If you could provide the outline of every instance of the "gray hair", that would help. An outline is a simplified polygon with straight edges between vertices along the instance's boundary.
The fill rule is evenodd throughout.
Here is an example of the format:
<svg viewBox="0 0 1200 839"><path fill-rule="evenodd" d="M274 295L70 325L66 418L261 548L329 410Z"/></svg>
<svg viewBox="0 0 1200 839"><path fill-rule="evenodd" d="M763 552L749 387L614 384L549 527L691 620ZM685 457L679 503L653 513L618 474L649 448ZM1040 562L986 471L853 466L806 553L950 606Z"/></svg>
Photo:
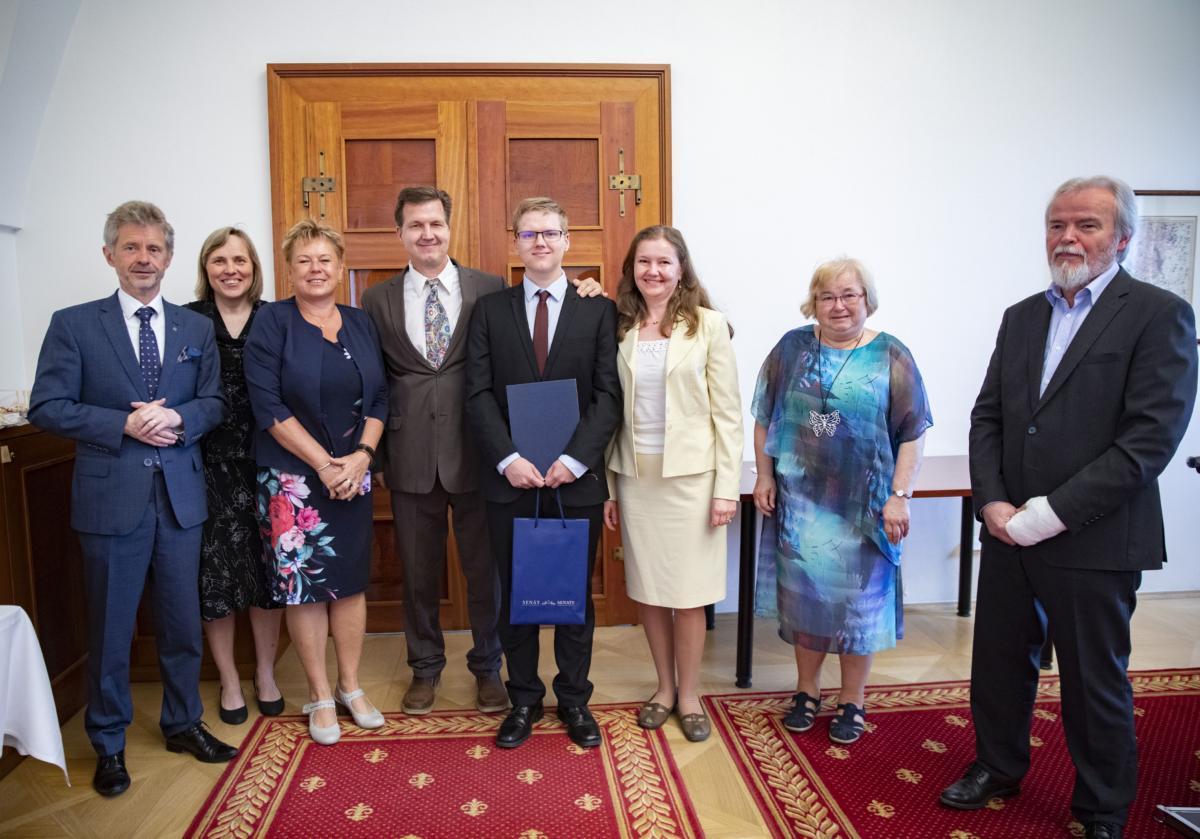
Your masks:
<svg viewBox="0 0 1200 839"><path fill-rule="evenodd" d="M1132 239L1136 232L1138 221L1138 212L1135 193L1123 180L1107 176L1100 175L1088 177L1080 177L1069 179L1057 188L1047 205L1046 220L1048 221L1050 206L1063 195L1093 188L1107 190L1113 197L1115 202L1116 224L1122 238ZM1118 261L1124 258L1125 250L1118 253Z"/></svg>
<svg viewBox="0 0 1200 839"><path fill-rule="evenodd" d="M817 298L823 288L845 273L853 273L858 280L865 296L864 300L868 317L878 309L878 296L872 275L859 260L847 257L840 257L823 263L816 268L811 279L806 299L801 305L801 313L812 319L815 315Z"/></svg>
<svg viewBox="0 0 1200 839"><path fill-rule="evenodd" d="M104 227L104 243L110 250L116 246L120 227L128 224L145 227L154 225L160 227L164 235L167 252L173 254L174 242L174 229L167 221L163 212L153 203L141 201L127 201L107 215Z"/></svg>

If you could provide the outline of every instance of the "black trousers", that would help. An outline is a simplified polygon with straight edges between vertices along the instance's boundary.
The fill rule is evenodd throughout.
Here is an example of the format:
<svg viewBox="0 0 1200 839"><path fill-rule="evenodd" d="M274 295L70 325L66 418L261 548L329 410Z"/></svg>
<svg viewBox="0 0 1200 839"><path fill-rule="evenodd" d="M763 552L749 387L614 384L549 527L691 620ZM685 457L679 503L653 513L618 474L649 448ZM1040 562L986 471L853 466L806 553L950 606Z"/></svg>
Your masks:
<svg viewBox="0 0 1200 839"><path fill-rule="evenodd" d="M514 705L532 705L543 699L547 690L538 675L540 627L535 625L513 625L509 622L512 585L512 542L514 517L533 517L537 492L529 490L512 503L488 503L488 520L493 552L499 571L501 594L499 633L507 664L509 697ZM594 687L588 679L590 668L595 619L591 593L591 579L603 521L603 504L575 507L563 505L566 518L589 520L589 563L585 622L581 625L558 625L554 627L554 653L558 672L553 681L553 689L559 704L563 706L587 705ZM541 515L558 517L558 509L553 492L541 491Z"/></svg>
<svg viewBox="0 0 1200 839"><path fill-rule="evenodd" d="M1030 766L1030 729L1047 621L1053 626L1060 673L1064 733L1076 773L1071 805L1075 817L1085 824L1093 821L1123 824L1136 791L1137 760L1132 691L1126 674L1131 646L1129 627L1141 578L1141 572L1066 568L1024 558L1023 552L985 538L979 578L972 661L971 704L976 734L977 759L984 768L1007 778L1020 779Z"/></svg>
<svg viewBox="0 0 1200 839"><path fill-rule="evenodd" d="M473 645L467 656L468 669L477 676L495 673L500 669L501 649L497 631L499 608L499 583L487 533L486 503L480 493L451 494L436 480L429 493L413 494L393 491L391 497L396 545L404 575L405 632L408 664L416 677L433 679L445 668L446 660L439 611L446 565L447 511L452 509L454 530L459 559L467 584L468 609Z"/></svg>

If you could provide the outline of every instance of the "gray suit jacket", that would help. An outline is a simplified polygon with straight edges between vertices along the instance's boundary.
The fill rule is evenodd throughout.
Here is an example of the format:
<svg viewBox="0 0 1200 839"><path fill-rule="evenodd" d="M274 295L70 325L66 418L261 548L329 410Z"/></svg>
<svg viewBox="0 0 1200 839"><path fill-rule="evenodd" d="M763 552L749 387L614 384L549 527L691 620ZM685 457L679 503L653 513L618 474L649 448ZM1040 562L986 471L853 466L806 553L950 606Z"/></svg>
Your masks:
<svg viewBox="0 0 1200 839"><path fill-rule="evenodd" d="M469 438L464 409L466 383L466 340L473 308L478 298L505 288L503 278L454 264L458 267L463 301L444 363L436 370L409 340L405 327L404 272L364 291L361 305L375 323L380 339L389 385L389 415L381 455L388 488L406 493L429 493L437 476L446 491L458 494L476 490L478 482L477 453Z"/></svg>

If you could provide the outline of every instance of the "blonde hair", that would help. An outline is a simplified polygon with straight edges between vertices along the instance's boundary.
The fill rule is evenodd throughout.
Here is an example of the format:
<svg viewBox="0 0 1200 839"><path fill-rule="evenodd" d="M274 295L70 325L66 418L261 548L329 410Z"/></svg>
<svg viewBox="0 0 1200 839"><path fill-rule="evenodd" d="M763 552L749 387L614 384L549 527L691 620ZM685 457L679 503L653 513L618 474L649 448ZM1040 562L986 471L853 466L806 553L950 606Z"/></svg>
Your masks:
<svg viewBox="0 0 1200 839"><path fill-rule="evenodd" d="M566 211L553 199L546 197L530 197L523 200L516 205L512 219L512 226L515 236L519 224L524 215L533 212L555 213L559 215L564 233L568 231L568 217Z"/></svg>
<svg viewBox="0 0 1200 839"><path fill-rule="evenodd" d="M330 242L334 248L339 261L343 261L345 248L343 237L333 227L309 218L300 221L287 231L281 243L281 248L285 261L289 263L296 247L322 237Z"/></svg>
<svg viewBox="0 0 1200 839"><path fill-rule="evenodd" d="M206 263L212 253L226 244L232 236L241 239L247 250L252 266L252 276L247 295L252 303L256 302L261 298L263 286L263 274L261 264L254 244L244 231L231 226L218 228L207 237L200 250L198 262L198 275L194 293L197 300L209 301L214 297L209 281Z"/></svg>
<svg viewBox="0 0 1200 839"><path fill-rule="evenodd" d="M809 285L807 298L801 305L801 312L808 318L815 318L817 297L826 284L833 282L844 273L854 273L864 292L867 315L872 315L878 308L878 296L874 280L870 273L859 260L847 257L840 257L820 264L815 270Z"/></svg>

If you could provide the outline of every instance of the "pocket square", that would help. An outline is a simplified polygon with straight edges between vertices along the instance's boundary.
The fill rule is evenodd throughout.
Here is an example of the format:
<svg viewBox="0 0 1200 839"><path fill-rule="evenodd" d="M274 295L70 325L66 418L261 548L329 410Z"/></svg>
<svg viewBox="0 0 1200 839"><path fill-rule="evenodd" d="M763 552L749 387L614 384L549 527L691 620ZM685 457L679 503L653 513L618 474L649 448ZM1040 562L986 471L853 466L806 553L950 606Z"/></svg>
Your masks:
<svg viewBox="0 0 1200 839"><path fill-rule="evenodd" d="M203 354L201 349L190 346L185 346L180 352L180 353L176 360L178 364L188 361L192 361L201 358Z"/></svg>

